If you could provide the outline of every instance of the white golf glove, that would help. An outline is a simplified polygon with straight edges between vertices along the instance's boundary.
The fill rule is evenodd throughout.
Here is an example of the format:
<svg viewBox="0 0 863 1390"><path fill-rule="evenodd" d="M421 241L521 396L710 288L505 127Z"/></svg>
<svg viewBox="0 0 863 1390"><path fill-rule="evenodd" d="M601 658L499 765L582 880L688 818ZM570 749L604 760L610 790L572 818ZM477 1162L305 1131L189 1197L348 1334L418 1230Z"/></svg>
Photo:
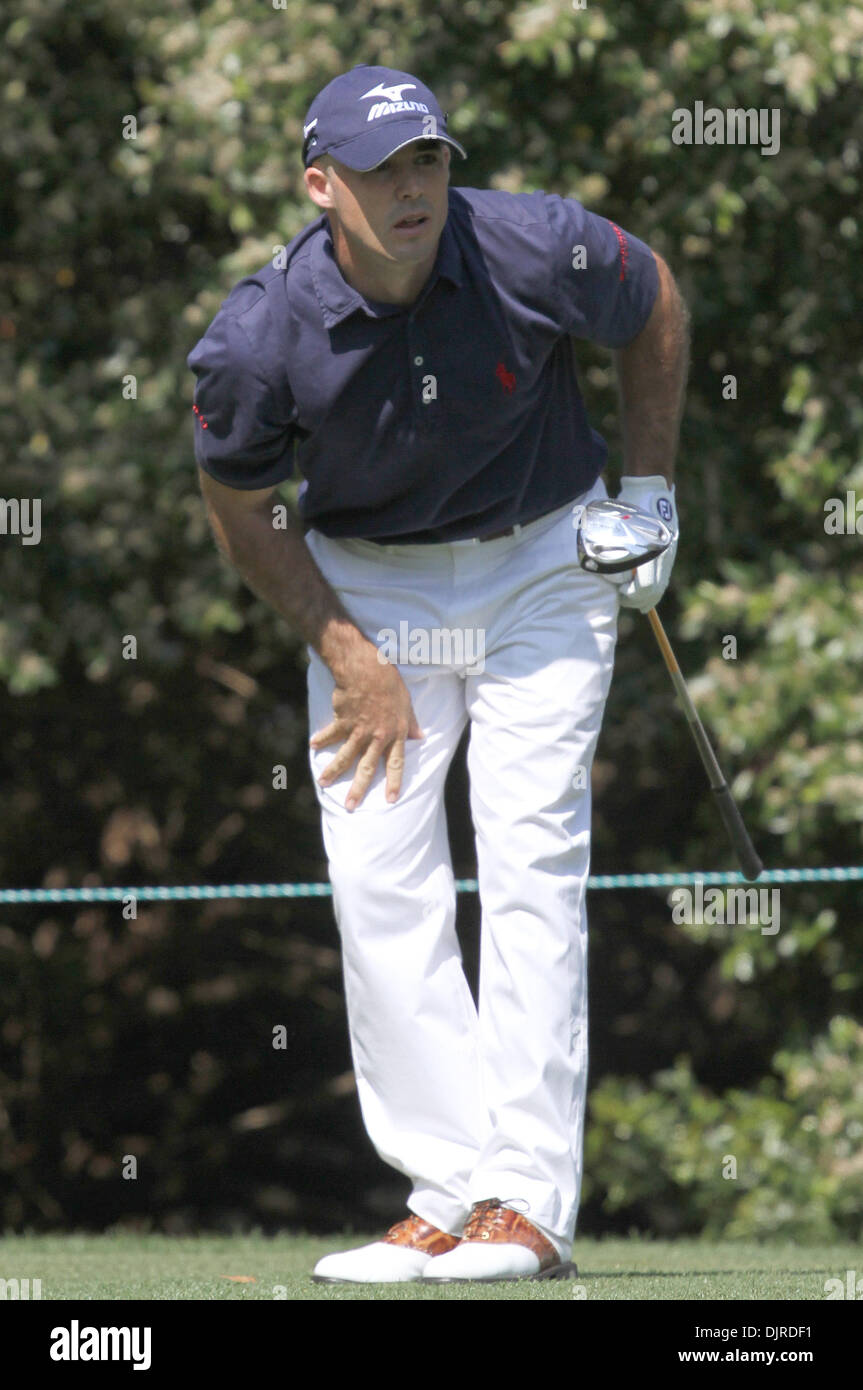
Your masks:
<svg viewBox="0 0 863 1390"><path fill-rule="evenodd" d="M679 522L675 502L675 488L661 475L636 476L624 474L616 501L626 504L631 504L658 516L672 530L674 538L666 550L654 560L637 567L634 577L625 573L607 576L620 586L620 602L622 606L636 608L643 613L656 606L668 585L676 554L679 534Z"/></svg>

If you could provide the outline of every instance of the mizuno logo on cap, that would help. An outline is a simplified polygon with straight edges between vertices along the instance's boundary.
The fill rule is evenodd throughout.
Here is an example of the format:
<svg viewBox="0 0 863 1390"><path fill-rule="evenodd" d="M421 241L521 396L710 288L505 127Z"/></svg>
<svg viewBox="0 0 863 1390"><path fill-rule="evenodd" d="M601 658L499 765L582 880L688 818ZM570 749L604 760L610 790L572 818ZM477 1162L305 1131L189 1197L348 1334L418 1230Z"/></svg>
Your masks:
<svg viewBox="0 0 863 1390"><path fill-rule="evenodd" d="M414 101L409 102L402 100L401 93L407 89L415 89L416 84L410 83L398 84L388 87L381 83L376 87L362 95L359 100L376 97L381 97L386 99L374 103L369 110L367 120L370 121L380 117L402 111L418 111L428 113L429 109L426 104Z"/></svg>
<svg viewBox="0 0 863 1390"><path fill-rule="evenodd" d="M384 98L389 102L398 103L402 101L401 92L406 89L415 89L416 84L410 83L399 84L387 87L380 83L379 85L363 95L360 100L376 96Z"/></svg>

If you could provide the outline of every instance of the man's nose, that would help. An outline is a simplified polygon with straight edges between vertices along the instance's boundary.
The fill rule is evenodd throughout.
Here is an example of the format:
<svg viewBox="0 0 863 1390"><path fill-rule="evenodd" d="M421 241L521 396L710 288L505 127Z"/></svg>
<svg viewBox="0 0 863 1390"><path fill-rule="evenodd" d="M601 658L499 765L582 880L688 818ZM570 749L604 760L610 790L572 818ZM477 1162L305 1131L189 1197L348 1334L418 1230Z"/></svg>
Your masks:
<svg viewBox="0 0 863 1390"><path fill-rule="evenodd" d="M421 171L414 169L405 172L399 179L397 185L397 197L415 197L422 189L423 185Z"/></svg>

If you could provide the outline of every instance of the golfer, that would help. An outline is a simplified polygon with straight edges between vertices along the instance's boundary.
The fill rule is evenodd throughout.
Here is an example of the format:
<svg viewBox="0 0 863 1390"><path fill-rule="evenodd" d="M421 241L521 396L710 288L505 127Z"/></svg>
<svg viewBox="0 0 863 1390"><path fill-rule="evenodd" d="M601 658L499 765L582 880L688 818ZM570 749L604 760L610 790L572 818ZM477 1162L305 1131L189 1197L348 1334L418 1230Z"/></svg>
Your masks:
<svg viewBox="0 0 863 1390"><path fill-rule="evenodd" d="M315 98L304 121L304 181L319 214L265 268L238 283L187 360L195 375L195 455L215 540L252 589L270 603L307 643L310 755L341 943L352 1056L364 1124L380 1157L412 1182L406 1217L368 1246L325 1256L313 1270L316 1280L355 1282L508 1280L569 1277L581 1184L587 1065L586 891L590 854L590 772L612 673L619 604L651 608L668 583L677 543L631 578L591 575L578 567L573 509L606 493L607 444L589 424L577 382L574 341L583 338L615 353L624 453L620 499L657 513L678 534L673 477L688 360L688 316L665 262L634 236L565 195L449 187L451 159L467 159L433 93L414 74L360 64L329 83ZM478 1008L465 979L455 927L456 900L444 808L446 770L469 724L468 769L481 907L481 955ZM299 516L282 525L277 487L297 471Z"/></svg>

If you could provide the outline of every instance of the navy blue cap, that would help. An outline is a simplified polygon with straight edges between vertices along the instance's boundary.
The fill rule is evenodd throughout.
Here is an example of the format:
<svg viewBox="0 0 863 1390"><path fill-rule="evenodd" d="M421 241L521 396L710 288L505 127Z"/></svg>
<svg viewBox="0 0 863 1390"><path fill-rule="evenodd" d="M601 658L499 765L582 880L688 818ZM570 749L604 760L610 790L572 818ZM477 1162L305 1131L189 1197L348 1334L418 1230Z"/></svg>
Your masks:
<svg viewBox="0 0 863 1390"><path fill-rule="evenodd" d="M406 144L423 139L445 141L467 159L466 150L446 132L446 117L430 89L411 74L382 66L358 65L334 79L316 95L304 119L303 163L306 168L319 155L330 151L337 161L356 171L367 171L377 166Z"/></svg>

